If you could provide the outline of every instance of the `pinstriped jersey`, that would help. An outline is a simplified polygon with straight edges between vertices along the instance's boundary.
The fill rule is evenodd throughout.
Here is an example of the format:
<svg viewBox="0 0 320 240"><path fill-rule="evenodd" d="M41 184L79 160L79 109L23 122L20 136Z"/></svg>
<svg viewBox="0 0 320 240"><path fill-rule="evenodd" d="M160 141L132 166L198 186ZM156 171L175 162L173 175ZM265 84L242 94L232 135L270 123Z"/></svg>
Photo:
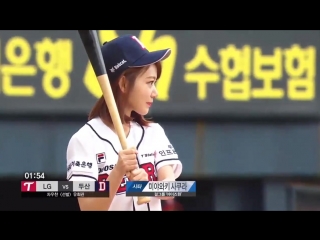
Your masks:
<svg viewBox="0 0 320 240"><path fill-rule="evenodd" d="M88 122L72 136L69 142L67 150L67 179L71 181L106 181L117 163L118 159L118 152L122 149L118 137L114 131L104 124L100 118L95 118ZM182 164L174 148L167 137L162 127L156 123L151 123L148 127L141 126L135 122L130 122L130 131L127 137L128 146L135 147L138 151L137 159L140 167L148 173L149 181L157 181L157 171L162 167L168 165L172 165L175 173L175 177L178 178L182 171ZM137 197L126 197L125 192L128 179L125 175L114 198L109 210L142 211L152 211L161 210L161 200L153 196L149 204L137 205Z"/></svg>

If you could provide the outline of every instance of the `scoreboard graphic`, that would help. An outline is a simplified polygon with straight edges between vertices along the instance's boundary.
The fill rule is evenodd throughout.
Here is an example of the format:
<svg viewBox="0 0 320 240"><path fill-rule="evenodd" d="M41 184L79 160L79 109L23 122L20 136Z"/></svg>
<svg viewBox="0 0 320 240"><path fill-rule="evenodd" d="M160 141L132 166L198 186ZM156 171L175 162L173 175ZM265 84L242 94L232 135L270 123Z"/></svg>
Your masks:
<svg viewBox="0 0 320 240"><path fill-rule="evenodd" d="M24 197L67 197L65 198L72 197L109 197L109 181L96 182L92 181L84 182L57 181L21 181L21 196Z"/></svg>

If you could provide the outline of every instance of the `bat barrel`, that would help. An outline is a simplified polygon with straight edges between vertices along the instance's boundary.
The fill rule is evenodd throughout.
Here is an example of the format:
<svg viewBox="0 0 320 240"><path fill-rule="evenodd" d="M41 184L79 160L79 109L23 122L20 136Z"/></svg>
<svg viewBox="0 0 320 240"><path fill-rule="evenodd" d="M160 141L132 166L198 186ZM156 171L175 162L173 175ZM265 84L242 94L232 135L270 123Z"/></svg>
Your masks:
<svg viewBox="0 0 320 240"><path fill-rule="evenodd" d="M101 48L98 36L96 30L78 30L80 37L85 48L87 54L92 66L96 76L100 76L106 74L106 69L104 63L103 57L101 52Z"/></svg>

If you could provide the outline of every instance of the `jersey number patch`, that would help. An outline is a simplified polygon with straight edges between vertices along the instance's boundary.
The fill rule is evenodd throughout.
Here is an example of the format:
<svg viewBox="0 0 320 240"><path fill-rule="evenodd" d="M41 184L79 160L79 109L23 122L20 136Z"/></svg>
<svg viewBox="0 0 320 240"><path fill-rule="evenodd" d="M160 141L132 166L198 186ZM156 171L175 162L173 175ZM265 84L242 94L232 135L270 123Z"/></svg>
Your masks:
<svg viewBox="0 0 320 240"><path fill-rule="evenodd" d="M141 167L142 168L145 170L148 175L149 179L149 181L157 181L157 177L155 175L155 169L153 164L151 163L144 163L146 164L142 164ZM129 179L125 176L124 176L120 185L117 191L117 194L124 193L126 190L126 183L128 180ZM100 175L99 174L98 181L105 181L108 179L109 175L105 173Z"/></svg>

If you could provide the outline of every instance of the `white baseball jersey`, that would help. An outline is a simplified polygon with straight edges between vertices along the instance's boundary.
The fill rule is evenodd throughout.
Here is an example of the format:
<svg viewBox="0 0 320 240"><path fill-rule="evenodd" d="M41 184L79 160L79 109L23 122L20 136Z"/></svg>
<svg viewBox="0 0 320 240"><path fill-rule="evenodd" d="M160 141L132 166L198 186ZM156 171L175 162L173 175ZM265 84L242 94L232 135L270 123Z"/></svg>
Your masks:
<svg viewBox="0 0 320 240"><path fill-rule="evenodd" d="M71 138L67 150L67 179L71 181L103 181L107 179L110 173L118 161L118 152L122 149L117 134L104 124L100 118L95 118L87 123L77 132ZM127 138L128 146L135 146L138 151L138 160L140 167L145 169L149 176L149 181L157 181L157 171L162 167L168 165L173 165L175 176L177 179L182 171L182 165L173 147L167 137L162 127L156 123L152 123L147 127L141 127L138 123L130 122L130 131ZM149 204L137 205L137 197L126 197L126 181L129 179L125 176L113 200L109 210L142 211L149 211L162 210L161 205L161 200L153 196Z"/></svg>

